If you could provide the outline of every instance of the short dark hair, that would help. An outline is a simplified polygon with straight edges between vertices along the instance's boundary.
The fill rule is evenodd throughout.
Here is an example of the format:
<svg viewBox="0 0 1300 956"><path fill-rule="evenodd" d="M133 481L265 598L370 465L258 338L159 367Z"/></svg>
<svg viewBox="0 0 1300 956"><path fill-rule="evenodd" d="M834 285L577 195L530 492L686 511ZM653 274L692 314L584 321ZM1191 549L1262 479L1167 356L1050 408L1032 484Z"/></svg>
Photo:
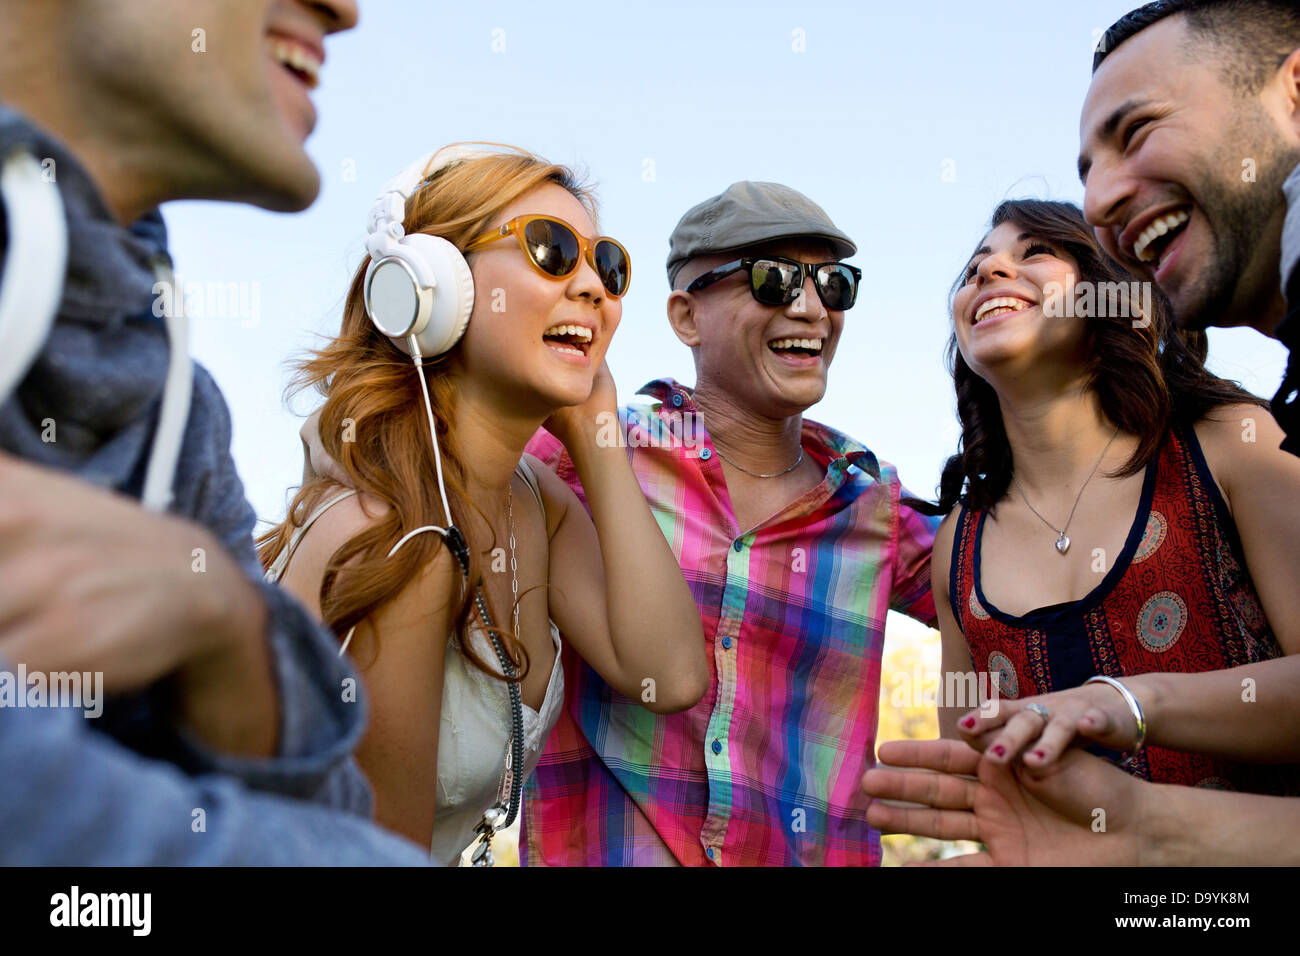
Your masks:
<svg viewBox="0 0 1300 956"><path fill-rule="evenodd" d="M1156 0L1128 13L1109 28L1102 37L1095 52L1092 67L1094 74L1105 59L1128 39L1153 25L1174 15L1184 15L1195 40L1206 42L1218 51L1225 78L1242 94L1257 93L1294 50L1300 47L1300 4L1293 0Z"/></svg>

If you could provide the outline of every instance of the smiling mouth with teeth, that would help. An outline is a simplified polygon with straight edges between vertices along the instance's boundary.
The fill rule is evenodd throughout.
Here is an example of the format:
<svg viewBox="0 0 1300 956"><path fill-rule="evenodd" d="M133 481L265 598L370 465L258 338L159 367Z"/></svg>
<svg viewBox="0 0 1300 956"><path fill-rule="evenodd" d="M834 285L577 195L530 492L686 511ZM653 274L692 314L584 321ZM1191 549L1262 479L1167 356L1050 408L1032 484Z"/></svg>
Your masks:
<svg viewBox="0 0 1300 956"><path fill-rule="evenodd" d="M1024 311L1032 307L1032 303L1017 297L997 297L988 300L982 304L972 320L972 327L987 318L995 317L1006 313Z"/></svg>
<svg viewBox="0 0 1300 956"><path fill-rule="evenodd" d="M319 84L319 77L322 63L316 56L295 43L291 43L272 38L270 47L272 56L288 71L292 74L310 90L316 89Z"/></svg>
<svg viewBox="0 0 1300 956"><path fill-rule="evenodd" d="M550 348L558 352L582 355L587 355L593 341L593 334L591 329L580 325L555 325L543 332L543 339Z"/></svg>
<svg viewBox="0 0 1300 956"><path fill-rule="evenodd" d="M767 343L768 348L775 352L803 356L819 355L822 349L822 339L797 338L773 339Z"/></svg>
<svg viewBox="0 0 1300 956"><path fill-rule="evenodd" d="M1134 243L1132 253L1135 258L1144 263L1156 263L1157 269L1164 253L1177 235L1181 233L1191 217L1187 211L1181 210L1159 218L1144 230Z"/></svg>

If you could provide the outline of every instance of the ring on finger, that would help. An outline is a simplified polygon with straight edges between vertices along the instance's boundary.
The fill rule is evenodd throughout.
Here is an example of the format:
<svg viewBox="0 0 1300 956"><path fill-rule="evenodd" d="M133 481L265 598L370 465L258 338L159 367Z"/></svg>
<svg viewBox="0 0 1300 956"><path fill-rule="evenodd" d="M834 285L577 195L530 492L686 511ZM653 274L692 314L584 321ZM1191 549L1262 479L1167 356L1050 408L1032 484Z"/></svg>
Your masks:
<svg viewBox="0 0 1300 956"><path fill-rule="evenodd" d="M1026 705L1025 709L1033 712L1042 718L1045 724L1050 722L1051 718L1050 712L1044 705L1037 703L1031 703Z"/></svg>

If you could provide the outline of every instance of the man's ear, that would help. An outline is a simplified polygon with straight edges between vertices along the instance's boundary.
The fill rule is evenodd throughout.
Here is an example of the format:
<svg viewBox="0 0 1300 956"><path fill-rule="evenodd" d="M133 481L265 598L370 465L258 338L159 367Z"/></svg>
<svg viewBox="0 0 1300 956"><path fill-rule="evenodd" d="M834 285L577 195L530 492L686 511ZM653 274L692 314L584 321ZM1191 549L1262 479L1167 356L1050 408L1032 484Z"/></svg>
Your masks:
<svg viewBox="0 0 1300 956"><path fill-rule="evenodd" d="M1280 71L1283 83L1283 91L1292 129L1295 135L1300 139L1300 47L1289 56L1283 64Z"/></svg>
<svg viewBox="0 0 1300 956"><path fill-rule="evenodd" d="M699 337L694 300L690 294L680 290L673 290L667 301L667 313L670 324L679 340L692 349L699 345Z"/></svg>

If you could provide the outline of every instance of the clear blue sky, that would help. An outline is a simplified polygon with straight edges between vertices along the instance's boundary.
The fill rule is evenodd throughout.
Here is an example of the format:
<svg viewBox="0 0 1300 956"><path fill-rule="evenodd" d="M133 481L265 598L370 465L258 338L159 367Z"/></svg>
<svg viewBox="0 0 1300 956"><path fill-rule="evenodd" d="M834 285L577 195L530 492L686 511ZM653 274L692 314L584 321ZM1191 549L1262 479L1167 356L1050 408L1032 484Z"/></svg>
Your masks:
<svg viewBox="0 0 1300 956"><path fill-rule="evenodd" d="M659 375L694 381L690 353L670 334L665 317L667 239L681 212L740 178L791 184L818 202L857 243L864 283L831 371L828 395L809 415L849 433L895 464L912 490L930 494L957 435L951 381L941 361L948 330L946 294L999 199L1022 195L1082 201L1075 172L1078 114L1089 78L1091 48L1099 34L1137 0L1091 0L1086 4L1005 0L795 5L764 0L620 4L361 0L361 26L329 42L322 84L314 96L321 120L308 146L323 175L322 197L308 212L288 217L232 205L177 203L165 209L181 279L259 284L260 320L254 325L235 317L194 319L191 350L216 376L233 410L235 459L259 516L277 520L301 471L297 418L282 403L287 358L338 328L345 287L361 259L366 211L382 182L423 152L460 139L509 142L590 171L602 203L602 230L621 239L633 256L634 280L608 361L624 398ZM1251 331L1212 332L1212 367L1269 397L1281 379L1284 351Z"/></svg>

